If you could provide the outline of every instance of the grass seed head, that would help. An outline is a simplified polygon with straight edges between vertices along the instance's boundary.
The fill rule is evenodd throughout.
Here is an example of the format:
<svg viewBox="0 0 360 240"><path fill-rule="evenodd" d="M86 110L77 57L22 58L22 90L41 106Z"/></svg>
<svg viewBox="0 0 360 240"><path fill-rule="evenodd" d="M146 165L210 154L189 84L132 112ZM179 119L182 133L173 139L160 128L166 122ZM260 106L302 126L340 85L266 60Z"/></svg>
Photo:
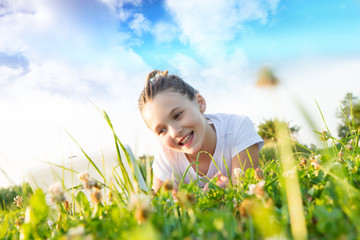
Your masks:
<svg viewBox="0 0 360 240"><path fill-rule="evenodd" d="M167 192L172 191L173 189L173 183L168 179L164 181L163 185L163 189Z"/></svg>
<svg viewBox="0 0 360 240"><path fill-rule="evenodd" d="M147 222L145 221L149 218L150 214L150 209L146 208L139 208L135 210L135 219L139 222L137 223L143 224L141 223Z"/></svg>
<svg viewBox="0 0 360 240"><path fill-rule="evenodd" d="M323 130L321 134L320 139L322 141L327 141L330 137L331 139L331 134L328 132L324 130Z"/></svg>

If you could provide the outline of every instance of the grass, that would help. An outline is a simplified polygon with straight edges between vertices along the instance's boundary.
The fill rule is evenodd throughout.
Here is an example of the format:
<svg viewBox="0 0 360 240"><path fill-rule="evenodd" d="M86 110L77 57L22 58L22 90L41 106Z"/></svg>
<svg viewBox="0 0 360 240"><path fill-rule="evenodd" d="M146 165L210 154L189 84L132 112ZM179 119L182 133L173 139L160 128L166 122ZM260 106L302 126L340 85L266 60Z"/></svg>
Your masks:
<svg viewBox="0 0 360 240"><path fill-rule="evenodd" d="M83 175L83 183L88 189L73 191L73 196L69 199L63 199L64 190L60 186L51 188L54 205L49 207L45 201L45 195L40 189L30 196L26 191L19 193L24 198L17 206L13 204L0 210L0 239L162 239L265 239L269 238L284 239L358 239L360 231L360 174L359 131L352 131L350 136L344 141L337 140L329 134L318 133L324 144L324 148L301 151L288 138L286 128L277 126L281 141L273 146L266 154L261 153L260 170L249 169L238 176L238 184L234 183L226 189L218 188L213 182L209 187L210 191L206 193L193 182L189 184L182 183L175 202L172 196L172 183L165 184L154 197L151 191L141 190L137 181L136 169L140 169L146 180L146 185L151 186L151 170L149 158L144 158L134 166L130 156L112 128L112 124L107 114L102 112L114 136L114 144L118 154L118 165L113 171L114 183L109 182L104 178L101 183L92 182L91 176ZM104 176L88 155L83 152L100 176ZM103 196L99 188L105 188L109 194ZM83 191L91 192L91 198L87 199ZM131 167L130 171L125 170L125 160ZM121 157L121 151L125 152L125 159Z"/></svg>

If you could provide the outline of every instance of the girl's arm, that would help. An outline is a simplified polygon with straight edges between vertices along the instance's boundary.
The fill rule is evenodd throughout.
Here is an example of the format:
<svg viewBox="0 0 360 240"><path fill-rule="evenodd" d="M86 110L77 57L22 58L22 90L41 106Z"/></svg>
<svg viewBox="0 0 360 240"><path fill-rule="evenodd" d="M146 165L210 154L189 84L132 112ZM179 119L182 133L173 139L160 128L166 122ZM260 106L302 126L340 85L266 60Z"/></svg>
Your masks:
<svg viewBox="0 0 360 240"><path fill-rule="evenodd" d="M152 189L153 189L156 194L158 190L159 190L163 183L164 182L155 176L153 178L153 182Z"/></svg>
<svg viewBox="0 0 360 240"><path fill-rule="evenodd" d="M241 168L244 172L249 168L253 167L255 169L258 167L259 163L259 151L258 144L255 144L242 151L235 156L233 157L232 161L231 178L233 183L236 184L237 182L236 175L235 177L234 170L236 168ZM250 154L250 159L249 157ZM251 162L250 160L251 157Z"/></svg>

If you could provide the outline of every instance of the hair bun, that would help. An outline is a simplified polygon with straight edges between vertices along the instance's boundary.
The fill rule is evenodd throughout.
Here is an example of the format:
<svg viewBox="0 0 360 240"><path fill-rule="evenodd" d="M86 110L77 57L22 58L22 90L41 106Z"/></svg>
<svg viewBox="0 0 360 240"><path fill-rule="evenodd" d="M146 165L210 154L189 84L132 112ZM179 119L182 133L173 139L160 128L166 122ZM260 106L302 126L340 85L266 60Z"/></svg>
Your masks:
<svg viewBox="0 0 360 240"><path fill-rule="evenodd" d="M146 82L153 81L156 77L161 76L166 76L168 75L168 71L167 70L163 71L158 70L155 70L151 71L148 75L147 73Z"/></svg>

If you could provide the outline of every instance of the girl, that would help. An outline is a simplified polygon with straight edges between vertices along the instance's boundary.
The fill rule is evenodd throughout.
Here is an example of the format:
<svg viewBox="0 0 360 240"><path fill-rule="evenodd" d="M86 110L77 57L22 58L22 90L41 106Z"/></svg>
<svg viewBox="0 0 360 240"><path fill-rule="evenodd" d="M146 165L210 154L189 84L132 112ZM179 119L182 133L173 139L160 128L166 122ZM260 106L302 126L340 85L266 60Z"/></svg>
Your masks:
<svg viewBox="0 0 360 240"><path fill-rule="evenodd" d="M155 70L148 74L145 85L138 102L138 106L143 119L150 130L155 133L160 143L154 157L153 169L154 175L153 188L156 193L166 179L170 179L178 185L189 164L198 160L199 186L204 187L209 178L220 177L216 184L224 188L229 183L229 176L236 183L234 169L241 167L244 171L250 167L258 167L259 152L264 142L255 130L252 121L247 116L224 114L205 114L206 104L204 97L196 90L176 75L170 75L166 72ZM196 179L196 164L192 164L183 181L187 183ZM232 175L228 176L224 160L229 170ZM209 154L213 157L216 163L215 165ZM217 165L220 171L216 169Z"/></svg>

